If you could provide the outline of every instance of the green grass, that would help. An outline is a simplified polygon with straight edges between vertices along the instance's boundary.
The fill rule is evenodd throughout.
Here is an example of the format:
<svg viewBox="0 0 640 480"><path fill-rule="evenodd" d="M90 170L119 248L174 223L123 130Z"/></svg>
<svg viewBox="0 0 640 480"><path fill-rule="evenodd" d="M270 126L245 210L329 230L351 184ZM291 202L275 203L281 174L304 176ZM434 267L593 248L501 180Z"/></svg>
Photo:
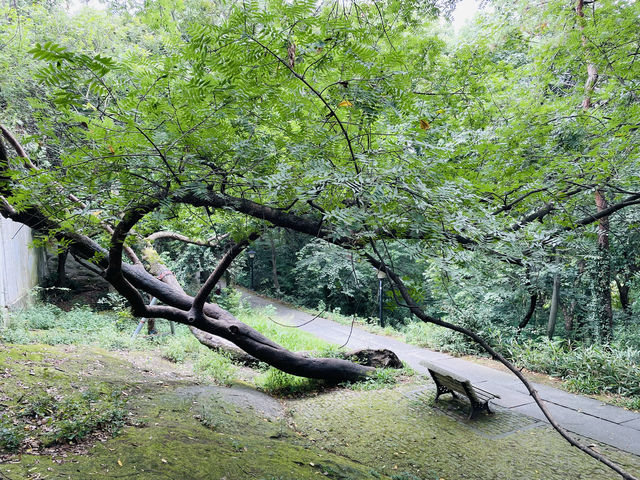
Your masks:
<svg viewBox="0 0 640 480"><path fill-rule="evenodd" d="M261 309L249 310L244 309L237 314L237 319L254 328L275 342L292 351L321 352L329 350L332 345L309 333L297 328L282 326L275 323L276 317L274 308L269 306Z"/></svg>
<svg viewBox="0 0 640 480"><path fill-rule="evenodd" d="M95 312L85 306L75 308L67 313L50 304L38 304L12 315L8 328L0 328L0 343L64 345L86 345L99 346L109 350L124 350L131 351L156 349L162 357L174 363L188 363L193 365L193 371L200 376L221 385L230 385L240 377L239 370L228 356L210 350L199 343L185 325L175 325L175 335L165 335L169 332L168 322L160 320L155 323L164 335L148 337L143 332L134 339L130 338L139 320L131 318L123 309ZM340 349L299 329L281 326L274 322L274 310L270 307L255 310L245 307L236 309L238 319L257 330L277 343L292 351L303 351L317 357L336 357ZM311 382L307 386L307 380L282 373L272 368L267 374L258 375L256 381L261 388L279 395L318 389L317 382ZM0 436L12 436L16 433L0 430Z"/></svg>
<svg viewBox="0 0 640 480"><path fill-rule="evenodd" d="M216 352L206 350L197 357L194 364L194 371L199 374L214 380L217 384L230 386L236 378L236 368L230 359L226 355Z"/></svg>
<svg viewBox="0 0 640 480"><path fill-rule="evenodd" d="M267 371L257 377L255 382L258 387L271 395L284 397L293 396L299 396L309 392L321 389L324 385L320 381L297 376L286 373L272 367L270 367Z"/></svg>

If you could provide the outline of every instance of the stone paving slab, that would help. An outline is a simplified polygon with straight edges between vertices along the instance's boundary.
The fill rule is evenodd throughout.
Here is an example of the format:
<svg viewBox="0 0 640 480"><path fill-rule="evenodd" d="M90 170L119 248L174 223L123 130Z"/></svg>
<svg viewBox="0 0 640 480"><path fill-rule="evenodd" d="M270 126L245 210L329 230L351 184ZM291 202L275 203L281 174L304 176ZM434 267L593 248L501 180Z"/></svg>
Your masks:
<svg viewBox="0 0 640 480"><path fill-rule="evenodd" d="M631 428L640 431L640 419L636 417L636 419L622 423L621 425L627 428Z"/></svg>
<svg viewBox="0 0 640 480"><path fill-rule="evenodd" d="M469 402L453 399L448 396L440 397L439 401L434 403L435 391L433 386L421 388L404 394L413 403L412 407L418 410L424 406L434 409L454 419L465 427L487 438L496 439L501 438L530 429L546 425L545 423L531 417L515 413L508 409L492 406L493 414L489 415L484 412L473 420L468 420Z"/></svg>
<svg viewBox="0 0 640 480"><path fill-rule="evenodd" d="M593 417L559 405L551 404L547 404L547 407L558 423L567 430L574 433L597 440L601 442L640 456L640 431ZM518 412L541 420L546 421L541 411L535 404L512 408L512 411Z"/></svg>

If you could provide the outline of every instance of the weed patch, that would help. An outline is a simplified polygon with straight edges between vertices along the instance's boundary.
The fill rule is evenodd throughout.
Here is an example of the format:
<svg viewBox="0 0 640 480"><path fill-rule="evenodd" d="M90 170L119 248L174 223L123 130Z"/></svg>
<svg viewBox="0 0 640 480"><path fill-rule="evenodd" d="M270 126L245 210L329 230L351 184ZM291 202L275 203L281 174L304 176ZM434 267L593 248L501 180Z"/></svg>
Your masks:
<svg viewBox="0 0 640 480"><path fill-rule="evenodd" d="M270 394L276 396L299 396L309 392L317 390L324 385L319 381L297 376L286 373L272 367L270 367L266 372L258 376L255 381L258 387Z"/></svg>

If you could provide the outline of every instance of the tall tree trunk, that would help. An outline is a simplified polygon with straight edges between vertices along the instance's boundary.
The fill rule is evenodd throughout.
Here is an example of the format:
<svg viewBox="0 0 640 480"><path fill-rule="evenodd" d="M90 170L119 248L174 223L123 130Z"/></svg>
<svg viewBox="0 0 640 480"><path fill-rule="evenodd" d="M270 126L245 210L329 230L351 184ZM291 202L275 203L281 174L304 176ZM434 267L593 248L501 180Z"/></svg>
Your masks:
<svg viewBox="0 0 640 480"><path fill-rule="evenodd" d="M630 303L629 298L630 288L628 283L626 281L623 285L617 278L615 280L618 291L622 309L626 314L630 314Z"/></svg>
<svg viewBox="0 0 640 480"><path fill-rule="evenodd" d="M575 311L577 304L577 300L571 300L568 305L561 302L561 306L563 314L565 331L568 339L572 339L573 337L574 320L575 316Z"/></svg>
<svg viewBox="0 0 640 480"><path fill-rule="evenodd" d="M556 325L558 312L560 291L560 275L557 273L555 273L553 283L553 287L551 303L547 331L547 335L549 339L552 339L553 337Z"/></svg>
<svg viewBox="0 0 640 480"><path fill-rule="evenodd" d="M59 287L65 287L69 285L66 273L66 261L68 254L68 250L64 249L58 253L57 273L57 277L54 286Z"/></svg>
<svg viewBox="0 0 640 480"><path fill-rule="evenodd" d="M611 274L610 257L609 234L609 217L603 217L599 220L598 227L598 257L599 267L597 270L596 293L597 299L599 328L601 340L606 342L611 340L613 327L613 316L611 294ZM604 193L601 189L596 189L595 196L596 207L598 212L605 210L607 207L607 202Z"/></svg>
<svg viewBox="0 0 640 480"><path fill-rule="evenodd" d="M598 219L598 247L599 255L596 285L596 303L598 310L597 315L599 326L600 338L603 342L611 340L613 321L611 298L611 272L609 256L609 216ZM598 71L596 65L592 63L586 50L588 43L586 36L582 33L582 43L587 59L587 79L584 86L584 94L582 104L583 110L587 111L591 106L591 96L598 78ZM608 207L603 190L597 187L595 194L595 200L597 212L601 212ZM584 33L584 0L577 0L576 11L579 18L578 25L579 30Z"/></svg>
<svg viewBox="0 0 640 480"><path fill-rule="evenodd" d="M533 293L530 297L530 301L529 308L526 314L518 326L519 331L525 328L528 324L532 317L535 312L538 297L537 293Z"/></svg>

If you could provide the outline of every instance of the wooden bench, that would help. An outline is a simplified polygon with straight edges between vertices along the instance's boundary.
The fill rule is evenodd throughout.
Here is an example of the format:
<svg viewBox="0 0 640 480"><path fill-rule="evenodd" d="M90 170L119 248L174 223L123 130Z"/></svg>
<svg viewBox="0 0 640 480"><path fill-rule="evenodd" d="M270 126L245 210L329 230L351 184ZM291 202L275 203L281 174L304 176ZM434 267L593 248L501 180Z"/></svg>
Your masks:
<svg viewBox="0 0 640 480"><path fill-rule="evenodd" d="M471 384L469 380L432 364L426 364L428 370L437 387L437 393L435 399L436 402L441 394L451 393L454 398L457 398L456 393L466 396L470 402L471 408L468 419L470 420L474 418L485 409L488 414L493 414L489 407L489 402L495 398L500 398L499 395L493 394Z"/></svg>

